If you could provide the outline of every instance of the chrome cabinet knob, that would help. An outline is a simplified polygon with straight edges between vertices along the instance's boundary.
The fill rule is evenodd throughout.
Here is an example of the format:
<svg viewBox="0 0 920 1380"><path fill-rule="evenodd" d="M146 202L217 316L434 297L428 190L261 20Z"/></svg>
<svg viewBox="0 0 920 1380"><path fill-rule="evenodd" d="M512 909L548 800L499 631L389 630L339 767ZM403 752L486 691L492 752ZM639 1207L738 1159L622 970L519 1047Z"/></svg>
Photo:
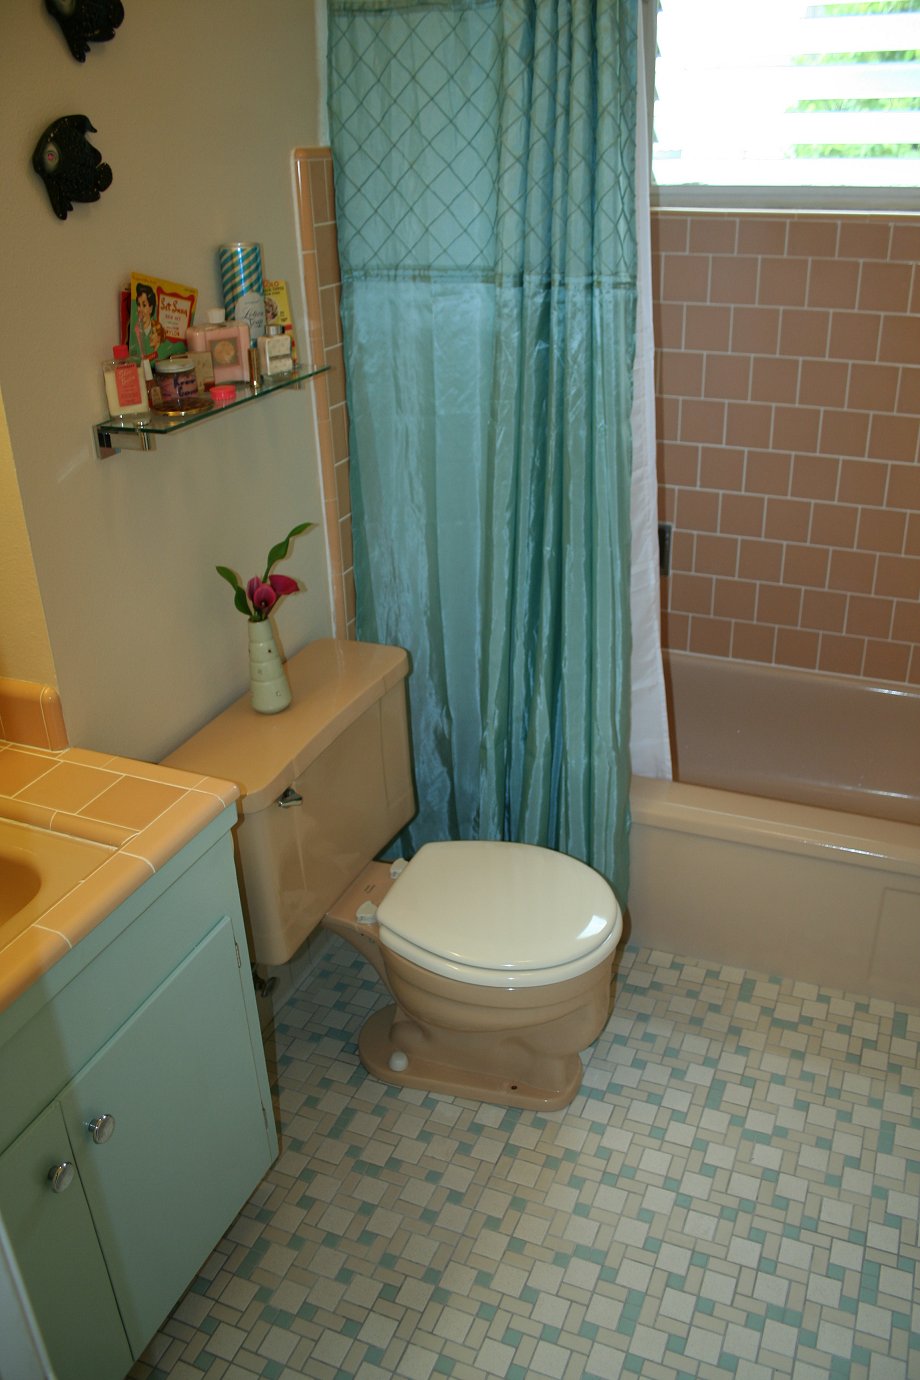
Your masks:
<svg viewBox="0 0 920 1380"><path fill-rule="evenodd" d="M75 1169L73 1164L65 1161L53 1166L49 1171L47 1176L52 1188L55 1193L62 1193L70 1187L74 1177Z"/></svg>
<svg viewBox="0 0 920 1380"><path fill-rule="evenodd" d="M111 1138L115 1128L115 1118L108 1114L101 1114L86 1124L95 1144L103 1144Z"/></svg>

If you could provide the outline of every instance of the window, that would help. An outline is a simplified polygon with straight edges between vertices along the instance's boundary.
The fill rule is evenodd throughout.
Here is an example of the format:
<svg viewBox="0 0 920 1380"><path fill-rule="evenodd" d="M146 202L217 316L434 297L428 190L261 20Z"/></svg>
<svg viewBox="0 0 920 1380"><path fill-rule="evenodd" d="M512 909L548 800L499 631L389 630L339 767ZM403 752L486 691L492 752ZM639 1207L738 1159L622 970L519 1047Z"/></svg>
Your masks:
<svg viewBox="0 0 920 1380"><path fill-rule="evenodd" d="M879 208L920 208L920 0L845 0L841 3L808 3L804 0L657 0L650 0L645 10L657 13L653 162L653 179L664 202L727 204L873 205Z"/></svg>

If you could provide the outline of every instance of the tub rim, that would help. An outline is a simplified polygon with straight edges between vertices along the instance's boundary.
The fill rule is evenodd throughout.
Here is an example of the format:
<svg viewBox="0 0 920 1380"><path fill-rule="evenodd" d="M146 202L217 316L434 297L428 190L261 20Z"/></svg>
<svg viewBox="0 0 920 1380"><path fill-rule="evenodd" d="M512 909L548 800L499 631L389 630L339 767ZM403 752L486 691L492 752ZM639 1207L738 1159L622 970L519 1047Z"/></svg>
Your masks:
<svg viewBox="0 0 920 1380"><path fill-rule="evenodd" d="M849 864L875 868L889 864L892 870L920 878L920 826L705 786L633 776L630 791L631 823L665 828L684 833L698 833L703 820L707 834L728 842L754 844L800 855L827 858L833 854Z"/></svg>

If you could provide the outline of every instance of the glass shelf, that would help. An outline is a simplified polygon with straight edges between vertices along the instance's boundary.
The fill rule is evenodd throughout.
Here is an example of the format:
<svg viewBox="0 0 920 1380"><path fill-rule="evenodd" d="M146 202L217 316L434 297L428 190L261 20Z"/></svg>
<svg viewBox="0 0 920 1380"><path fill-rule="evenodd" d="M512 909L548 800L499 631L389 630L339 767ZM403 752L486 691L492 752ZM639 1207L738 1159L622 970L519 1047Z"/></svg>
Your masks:
<svg viewBox="0 0 920 1380"><path fill-rule="evenodd" d="M94 424L93 430L97 455L102 459L112 455L122 448L149 450L155 449L156 437L170 434L266 397L274 393L300 384L329 370L329 366L310 368L299 366L290 373L276 378L263 380L258 386L240 382L235 383L236 397L233 401L215 403L203 410L174 415L152 411L137 418L111 419Z"/></svg>

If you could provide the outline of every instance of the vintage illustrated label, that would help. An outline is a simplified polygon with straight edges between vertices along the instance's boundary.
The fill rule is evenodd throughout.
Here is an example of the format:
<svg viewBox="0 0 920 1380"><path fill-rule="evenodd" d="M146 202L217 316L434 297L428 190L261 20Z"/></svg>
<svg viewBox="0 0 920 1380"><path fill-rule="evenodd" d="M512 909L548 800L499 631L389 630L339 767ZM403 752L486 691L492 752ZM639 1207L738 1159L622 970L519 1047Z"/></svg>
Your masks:
<svg viewBox="0 0 920 1380"><path fill-rule="evenodd" d="M197 294L158 288L158 311L159 319L168 340L185 340L192 317Z"/></svg>

